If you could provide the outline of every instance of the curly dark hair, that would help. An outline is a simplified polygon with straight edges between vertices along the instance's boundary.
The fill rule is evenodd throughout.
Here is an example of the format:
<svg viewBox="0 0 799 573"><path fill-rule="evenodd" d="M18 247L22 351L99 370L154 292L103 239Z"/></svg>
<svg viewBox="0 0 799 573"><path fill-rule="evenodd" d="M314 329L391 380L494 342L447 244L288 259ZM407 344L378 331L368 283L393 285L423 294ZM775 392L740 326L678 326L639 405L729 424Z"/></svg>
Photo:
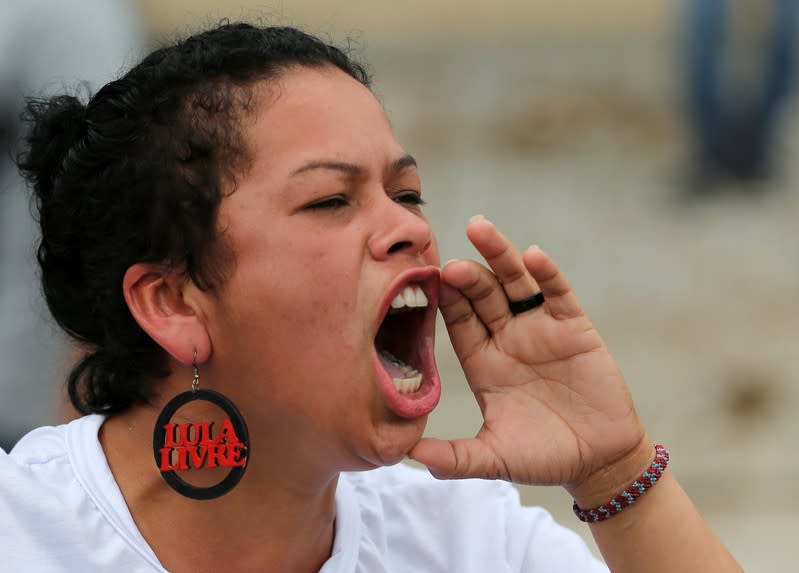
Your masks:
<svg viewBox="0 0 799 573"><path fill-rule="evenodd" d="M214 226L221 199L235 188L235 177L246 172L251 158L242 136L241 119L252 111L255 84L277 79L291 67L337 67L369 88L368 72L341 50L297 29L225 23L154 52L122 77L99 90L86 105L73 96L64 95L45 100L28 100L27 117L31 127L17 164L32 188L42 234L37 253L45 299L56 321L68 334L90 349L68 374L68 392L73 405L81 412L117 413L151 397L153 381L168 375L164 351L136 324L122 295L122 281L127 268L138 262L157 263L184 270L199 287L207 290L222 283L235 260Z"/></svg>

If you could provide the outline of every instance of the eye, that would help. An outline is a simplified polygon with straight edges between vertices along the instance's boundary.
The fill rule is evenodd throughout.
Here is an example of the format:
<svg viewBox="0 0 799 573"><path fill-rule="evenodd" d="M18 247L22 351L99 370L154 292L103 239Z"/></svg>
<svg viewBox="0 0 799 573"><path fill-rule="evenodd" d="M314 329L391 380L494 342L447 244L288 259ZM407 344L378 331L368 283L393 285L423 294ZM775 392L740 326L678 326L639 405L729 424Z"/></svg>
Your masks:
<svg viewBox="0 0 799 573"><path fill-rule="evenodd" d="M345 207L349 204L346 198L342 196L331 196L312 203L303 208L306 210L334 210L343 207Z"/></svg>
<svg viewBox="0 0 799 573"><path fill-rule="evenodd" d="M404 191L394 195L393 199L397 202L409 205L420 206L427 204L422 198L419 192L413 191Z"/></svg>

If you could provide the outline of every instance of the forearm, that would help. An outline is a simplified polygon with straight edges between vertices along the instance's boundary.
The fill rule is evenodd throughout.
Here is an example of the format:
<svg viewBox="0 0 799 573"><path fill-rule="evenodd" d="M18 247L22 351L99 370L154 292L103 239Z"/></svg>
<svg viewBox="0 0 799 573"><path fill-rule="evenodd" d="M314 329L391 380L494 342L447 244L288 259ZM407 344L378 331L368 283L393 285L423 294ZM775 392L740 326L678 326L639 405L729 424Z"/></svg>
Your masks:
<svg viewBox="0 0 799 573"><path fill-rule="evenodd" d="M729 552L710 528L672 474L667 469L656 484L633 504L608 520L589 524L592 534L608 566L614 573L701 572L742 572L741 568ZM580 507L594 507L596 499L589 495L577 500Z"/></svg>

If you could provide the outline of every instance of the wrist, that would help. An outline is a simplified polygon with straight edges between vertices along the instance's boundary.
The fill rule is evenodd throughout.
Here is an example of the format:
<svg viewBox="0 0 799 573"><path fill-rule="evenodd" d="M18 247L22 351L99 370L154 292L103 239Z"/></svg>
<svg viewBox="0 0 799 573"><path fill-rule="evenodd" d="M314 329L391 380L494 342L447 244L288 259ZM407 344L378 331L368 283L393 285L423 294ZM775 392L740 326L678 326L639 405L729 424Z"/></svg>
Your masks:
<svg viewBox="0 0 799 573"><path fill-rule="evenodd" d="M620 458L596 470L579 483L565 486L577 505L582 508L591 508L605 503L623 491L649 467L655 455L655 449L648 436L644 435L637 445Z"/></svg>

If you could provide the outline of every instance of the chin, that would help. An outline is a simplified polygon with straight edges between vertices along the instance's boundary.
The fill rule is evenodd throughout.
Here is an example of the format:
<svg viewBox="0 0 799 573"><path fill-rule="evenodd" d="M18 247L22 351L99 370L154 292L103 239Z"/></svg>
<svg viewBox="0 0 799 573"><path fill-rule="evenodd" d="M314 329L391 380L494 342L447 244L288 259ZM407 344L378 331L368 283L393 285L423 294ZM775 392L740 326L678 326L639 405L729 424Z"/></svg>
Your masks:
<svg viewBox="0 0 799 573"><path fill-rule="evenodd" d="M411 420L398 418L381 429L374 445L374 466L385 466L394 465L406 458L408 453L419 441L423 435L427 420L427 416L422 416Z"/></svg>

